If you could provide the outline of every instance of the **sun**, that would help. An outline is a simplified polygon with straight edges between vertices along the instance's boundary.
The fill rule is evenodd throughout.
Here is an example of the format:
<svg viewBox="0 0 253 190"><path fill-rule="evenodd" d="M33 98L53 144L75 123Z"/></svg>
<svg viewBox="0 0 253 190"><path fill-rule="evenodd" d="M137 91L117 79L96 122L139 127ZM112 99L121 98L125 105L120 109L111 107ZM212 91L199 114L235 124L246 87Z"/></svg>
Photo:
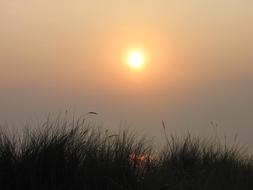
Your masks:
<svg viewBox="0 0 253 190"><path fill-rule="evenodd" d="M128 64L132 67L130 68L137 69L141 69L143 67L144 63L144 57L141 51L139 50L134 50L136 51L131 51L129 54L128 60Z"/></svg>

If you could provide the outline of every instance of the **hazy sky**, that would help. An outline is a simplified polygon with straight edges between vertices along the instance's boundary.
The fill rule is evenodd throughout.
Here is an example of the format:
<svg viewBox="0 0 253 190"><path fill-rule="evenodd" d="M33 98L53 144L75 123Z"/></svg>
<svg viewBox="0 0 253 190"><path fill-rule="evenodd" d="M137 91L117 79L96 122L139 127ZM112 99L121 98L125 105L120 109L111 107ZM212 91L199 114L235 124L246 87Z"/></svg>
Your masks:
<svg viewBox="0 0 253 190"><path fill-rule="evenodd" d="M56 113L68 109L80 114L90 111L95 111L101 114L95 119L107 127L116 128L122 121L132 127L155 136L162 134L161 120L165 121L169 131L177 131L182 132L188 130L201 134L206 134L211 131L210 121L216 121L220 127L221 134L231 135L238 133L243 143L252 143L253 123L253 0L207 0L203 1L191 0L183 0L179 1L163 0L66 0L0 0L0 120L11 122L44 117L48 112ZM124 59L131 48L141 48L147 58L146 67L141 71L133 71L126 66Z"/></svg>

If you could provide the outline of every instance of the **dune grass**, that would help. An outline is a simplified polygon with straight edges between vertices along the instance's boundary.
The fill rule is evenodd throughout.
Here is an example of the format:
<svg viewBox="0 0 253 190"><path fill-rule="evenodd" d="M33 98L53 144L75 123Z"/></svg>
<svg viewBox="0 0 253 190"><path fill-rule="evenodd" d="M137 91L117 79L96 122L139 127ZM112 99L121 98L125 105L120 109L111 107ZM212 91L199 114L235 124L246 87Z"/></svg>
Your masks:
<svg viewBox="0 0 253 190"><path fill-rule="evenodd" d="M24 131L20 133L9 133L3 130L0 133L0 189L53 190L206 190L218 190L253 189L253 162L251 158L243 153L239 148L235 147L228 148L226 145L221 145L211 140L193 137L189 134L181 138L173 136L166 136L166 142L161 150L156 150L148 140L137 136L129 130L125 130L114 133L98 128L81 118L71 120L58 118L54 120L48 119L37 126L28 125Z"/></svg>

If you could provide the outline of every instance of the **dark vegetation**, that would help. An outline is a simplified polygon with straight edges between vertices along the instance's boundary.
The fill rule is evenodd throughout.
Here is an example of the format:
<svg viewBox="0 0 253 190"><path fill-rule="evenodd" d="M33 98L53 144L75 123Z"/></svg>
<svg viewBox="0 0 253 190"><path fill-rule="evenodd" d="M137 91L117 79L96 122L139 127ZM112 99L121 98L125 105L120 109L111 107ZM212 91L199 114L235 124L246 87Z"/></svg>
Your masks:
<svg viewBox="0 0 253 190"><path fill-rule="evenodd" d="M0 190L11 189L42 190L228 190L242 190L253 189L253 162L251 158L242 152L239 148L233 147L228 148L226 145L220 145L209 139L202 139L193 137L189 134L182 138L165 135L166 141L163 150L156 150L148 140L144 138L140 138L129 131L121 131L115 134L95 127L84 119L67 120L59 118L55 120L49 120L36 126L28 125L22 133L10 133L3 130L0 133Z"/></svg>

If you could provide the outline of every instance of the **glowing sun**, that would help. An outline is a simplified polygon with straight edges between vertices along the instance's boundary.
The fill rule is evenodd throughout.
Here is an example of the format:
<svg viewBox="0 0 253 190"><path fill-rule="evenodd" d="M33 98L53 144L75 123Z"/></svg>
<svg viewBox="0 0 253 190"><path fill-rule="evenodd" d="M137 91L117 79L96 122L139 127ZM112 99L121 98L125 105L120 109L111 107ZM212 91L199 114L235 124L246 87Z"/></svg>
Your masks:
<svg viewBox="0 0 253 190"><path fill-rule="evenodd" d="M144 57L141 51L131 51L129 54L128 60L128 64L134 69L139 69L143 67L144 63Z"/></svg>

